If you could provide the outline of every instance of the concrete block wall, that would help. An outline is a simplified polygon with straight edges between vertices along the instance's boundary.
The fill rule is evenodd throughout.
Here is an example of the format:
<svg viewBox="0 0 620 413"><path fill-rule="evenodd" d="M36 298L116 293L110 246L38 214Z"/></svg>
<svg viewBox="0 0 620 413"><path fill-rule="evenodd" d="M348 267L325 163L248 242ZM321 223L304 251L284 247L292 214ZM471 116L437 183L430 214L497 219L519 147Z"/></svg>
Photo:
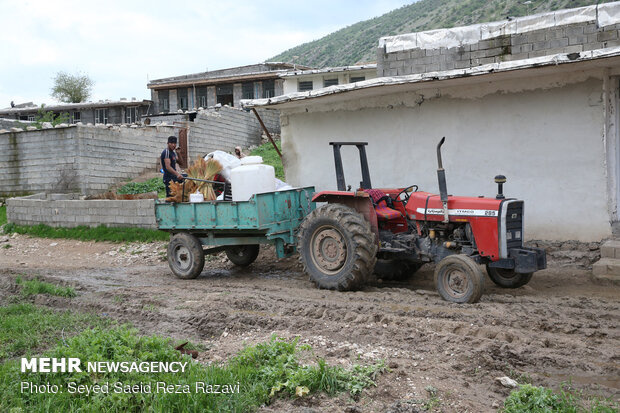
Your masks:
<svg viewBox="0 0 620 413"><path fill-rule="evenodd" d="M76 126L60 128L54 128L31 131L12 132L0 134L0 145L5 149L0 152L0 165L7 165L3 170L3 178L0 182L0 194L7 196L41 191L44 188L51 191L63 192L78 191L80 187L80 174Z"/></svg>
<svg viewBox="0 0 620 413"><path fill-rule="evenodd" d="M194 120L190 125L189 136L190 159L194 159L198 156L202 156L215 150L232 151L235 146L249 147L260 143L262 129L254 114L240 109L225 106L218 108L210 108L199 112Z"/></svg>
<svg viewBox="0 0 620 413"><path fill-rule="evenodd" d="M160 126L144 128L122 127L68 126L70 127L44 129L33 131L12 132L0 134L0 145L6 149L0 152L0 164L7 165L4 175L4 179L0 180L0 196L9 196L37 192L78 192L87 195L103 192L111 186L149 170L158 170L159 155L166 145L166 137L176 132L172 126Z"/></svg>
<svg viewBox="0 0 620 413"><path fill-rule="evenodd" d="M532 58L560 53L577 53L597 49L620 46L620 23L598 28L596 20L580 23L557 26L521 33L511 34L500 36L470 44L465 44L458 47L447 48L443 47L426 49L422 47L386 53L384 48L379 48L377 56L377 72L379 76L398 76L448 70L469 68L485 64Z"/></svg>
<svg viewBox="0 0 620 413"><path fill-rule="evenodd" d="M36 194L31 196L7 199L7 221L20 225L31 225L44 224L56 227L71 227L84 226L95 227L102 224L111 227L136 227L156 229L156 224L154 212L154 200L80 200L69 194Z"/></svg>

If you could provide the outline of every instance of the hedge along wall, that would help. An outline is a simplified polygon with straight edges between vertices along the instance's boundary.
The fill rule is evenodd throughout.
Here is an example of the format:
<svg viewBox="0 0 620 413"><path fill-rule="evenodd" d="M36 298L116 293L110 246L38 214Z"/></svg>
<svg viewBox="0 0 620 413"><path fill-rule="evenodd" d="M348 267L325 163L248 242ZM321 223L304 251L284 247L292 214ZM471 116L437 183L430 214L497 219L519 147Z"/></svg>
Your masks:
<svg viewBox="0 0 620 413"><path fill-rule="evenodd" d="M7 199L7 221L20 225L34 225L42 223L56 227L66 227L87 226L94 227L102 224L111 227L138 227L152 229L156 229L156 223L154 211L154 200L150 199L140 200L80 200L71 194L47 194L42 193L24 197Z"/></svg>

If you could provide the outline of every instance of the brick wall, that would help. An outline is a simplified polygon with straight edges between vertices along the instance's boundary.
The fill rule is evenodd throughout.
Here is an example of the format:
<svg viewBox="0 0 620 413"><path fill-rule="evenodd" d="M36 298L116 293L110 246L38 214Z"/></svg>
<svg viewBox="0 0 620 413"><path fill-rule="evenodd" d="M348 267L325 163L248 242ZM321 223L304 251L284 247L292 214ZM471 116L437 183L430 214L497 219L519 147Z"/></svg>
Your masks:
<svg viewBox="0 0 620 413"><path fill-rule="evenodd" d="M44 224L56 227L65 227L88 226L93 227L103 224L110 227L138 227L156 229L156 224L154 212L154 200L80 200L70 194L37 194L26 197L7 199L7 221L20 225L29 225Z"/></svg>
<svg viewBox="0 0 620 413"><path fill-rule="evenodd" d="M525 25L521 20L534 18L520 18L512 22L489 23L490 28L502 24L502 29L494 29L498 36L487 38L482 35L487 28L482 25L436 31L418 33L382 39L384 46L379 48L377 70L379 76L396 76L466 68L492 63L532 58L561 53L576 53L597 49L620 46L619 23L602 26L596 19L595 8L572 9L587 17L581 18L591 20L568 24L561 24L562 19L554 20L554 15L565 16L572 10L536 16L539 22L535 30L525 30L514 29ZM446 43L462 43L453 47L437 47L439 43L436 39L442 35ZM479 36L485 40L470 42L473 36ZM537 28L545 24L545 19L549 20L547 27ZM500 35L502 31L509 34ZM405 45L399 48L398 43ZM566 17L567 22L572 21Z"/></svg>

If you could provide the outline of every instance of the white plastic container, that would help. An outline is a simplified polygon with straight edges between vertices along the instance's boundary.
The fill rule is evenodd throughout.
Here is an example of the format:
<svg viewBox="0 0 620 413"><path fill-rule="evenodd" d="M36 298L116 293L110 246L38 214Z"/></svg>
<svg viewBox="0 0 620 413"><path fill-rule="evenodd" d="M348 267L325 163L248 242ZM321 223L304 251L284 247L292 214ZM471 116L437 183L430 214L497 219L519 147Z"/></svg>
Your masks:
<svg viewBox="0 0 620 413"><path fill-rule="evenodd" d="M202 193L197 192L195 193L190 194L189 199L190 202L204 202L204 197Z"/></svg>
<svg viewBox="0 0 620 413"><path fill-rule="evenodd" d="M270 192L275 191L275 171L272 166L262 164L262 157L258 156L248 156L241 159L241 166L232 169L230 173L230 180L232 188L232 201L247 201L255 194Z"/></svg>

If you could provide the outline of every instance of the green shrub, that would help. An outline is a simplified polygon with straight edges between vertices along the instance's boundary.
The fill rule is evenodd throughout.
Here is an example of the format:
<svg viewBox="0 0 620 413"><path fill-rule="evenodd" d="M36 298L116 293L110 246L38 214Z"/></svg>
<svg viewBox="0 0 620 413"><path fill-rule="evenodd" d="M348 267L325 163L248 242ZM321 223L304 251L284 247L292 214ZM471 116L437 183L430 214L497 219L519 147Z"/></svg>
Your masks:
<svg viewBox="0 0 620 413"><path fill-rule="evenodd" d="M610 400L601 400L595 397L585 400L581 394L567 391L563 387L557 395L552 390L542 387L536 387L529 384L523 384L519 389L512 392L505 401L502 412L507 413L528 413L532 412L551 413L578 413L582 412L601 413L608 413L617 412L620 406L616 403Z"/></svg>
<svg viewBox="0 0 620 413"><path fill-rule="evenodd" d="M132 182L125 185L119 188L116 192L118 194L138 194L151 192L156 191L156 192L165 194L165 186L161 177L157 177L148 180L144 182Z"/></svg>

